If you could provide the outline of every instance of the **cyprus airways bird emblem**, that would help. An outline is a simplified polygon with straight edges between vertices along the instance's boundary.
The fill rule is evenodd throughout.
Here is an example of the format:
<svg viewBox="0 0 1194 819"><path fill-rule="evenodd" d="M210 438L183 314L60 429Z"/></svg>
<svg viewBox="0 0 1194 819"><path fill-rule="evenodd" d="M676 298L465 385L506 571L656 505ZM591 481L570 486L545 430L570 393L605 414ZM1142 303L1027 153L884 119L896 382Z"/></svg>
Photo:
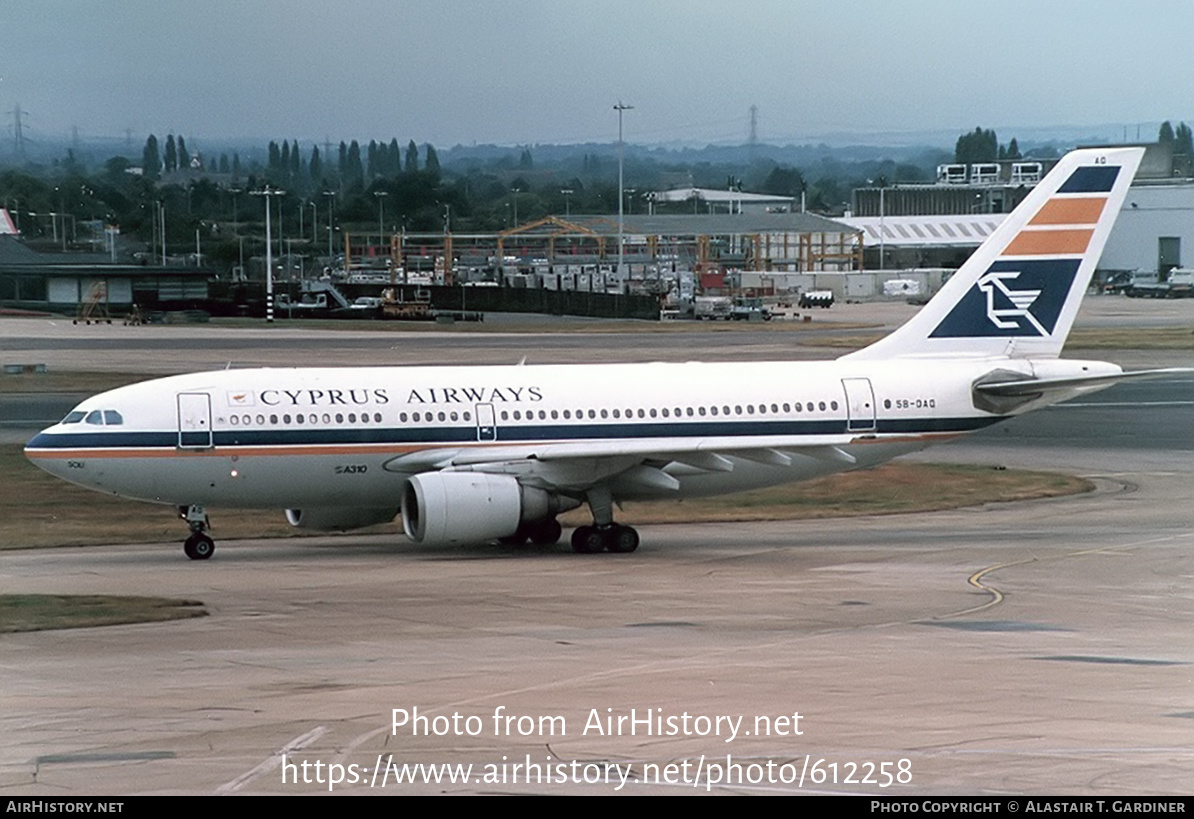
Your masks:
<svg viewBox="0 0 1194 819"><path fill-rule="evenodd" d="M1013 319L1021 318L1028 322L1043 336L1049 333L1031 312L1031 308L1041 294L1041 289L1015 290L1011 289L1008 283L1019 279L1020 271L991 271L977 281L976 285L986 296L987 317L994 325L1002 329L1014 329L1021 325ZM1013 305L1012 307L998 307L996 303L996 290L1005 299Z"/></svg>

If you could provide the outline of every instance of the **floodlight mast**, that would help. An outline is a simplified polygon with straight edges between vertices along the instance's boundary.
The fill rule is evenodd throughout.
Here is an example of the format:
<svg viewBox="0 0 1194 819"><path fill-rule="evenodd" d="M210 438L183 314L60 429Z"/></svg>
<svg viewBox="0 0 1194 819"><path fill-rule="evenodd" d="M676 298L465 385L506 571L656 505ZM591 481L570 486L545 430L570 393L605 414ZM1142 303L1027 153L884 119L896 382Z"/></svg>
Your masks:
<svg viewBox="0 0 1194 819"><path fill-rule="evenodd" d="M618 139L619 198L618 203L618 275L619 281L623 281L625 277L624 270L624 203L623 144L623 113L628 110L633 110L634 106L626 105L620 101L613 107L618 113L619 130Z"/></svg>
<svg viewBox="0 0 1194 819"><path fill-rule="evenodd" d="M264 196L266 204L265 211L266 218L265 222L266 230L266 317L267 323L272 323L274 319L274 299L272 265L272 246L270 197L285 195L285 191L271 188L267 185L263 190L251 192L255 196Z"/></svg>

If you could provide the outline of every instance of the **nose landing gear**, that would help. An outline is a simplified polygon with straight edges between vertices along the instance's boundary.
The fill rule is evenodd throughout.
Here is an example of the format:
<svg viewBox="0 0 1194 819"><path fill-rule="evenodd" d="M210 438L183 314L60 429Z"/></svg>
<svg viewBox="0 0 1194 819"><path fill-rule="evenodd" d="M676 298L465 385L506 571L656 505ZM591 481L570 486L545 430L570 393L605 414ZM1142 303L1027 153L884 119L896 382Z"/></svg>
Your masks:
<svg viewBox="0 0 1194 819"><path fill-rule="evenodd" d="M215 547L214 540L204 532L210 524L203 506L191 505L179 508L180 517L186 520L191 530L191 534L184 543L184 552L189 559L196 560L208 560L214 553Z"/></svg>

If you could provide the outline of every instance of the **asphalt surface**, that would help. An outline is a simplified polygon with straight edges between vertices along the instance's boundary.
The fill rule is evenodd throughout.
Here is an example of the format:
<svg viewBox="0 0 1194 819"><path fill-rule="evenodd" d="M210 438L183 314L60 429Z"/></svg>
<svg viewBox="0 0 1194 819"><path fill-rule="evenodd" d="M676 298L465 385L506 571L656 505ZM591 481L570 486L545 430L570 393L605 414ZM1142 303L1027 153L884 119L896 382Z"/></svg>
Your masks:
<svg viewBox="0 0 1194 819"><path fill-rule="evenodd" d="M641 527L643 546L633 555L578 556L565 547L428 549L376 536L220 543L213 561L188 562L176 544L0 552L0 584L7 592L153 594L201 599L210 616L163 624L0 635L0 786L8 796L163 793L665 793L1064 794L1082 796L1189 793L1193 759L1194 504L1191 500L1194 381L1183 376L1117 387L920 454L919 459L1060 470L1089 476L1098 490L1082 496L926 514L823 521ZM179 339L174 348L122 347L120 361L83 343L57 353L97 369L189 367L210 353ZM540 335L522 349L557 360L615 354L600 337ZM489 360L507 355L492 337L443 335L426 353ZM0 419L58 413L73 396L25 400L0 391ZM1191 364L1189 353L1126 352L1094 356L1138 366ZM663 359L709 358L685 335L667 335L652 352ZM745 357L768 357L785 338L748 331L736 349ZM424 781L433 771L402 765L472 764L467 781ZM646 341L625 336L616 343L638 361ZM269 359L276 353L249 339L243 357ZM342 340L333 358L362 355ZM357 779L329 786L329 769Z"/></svg>

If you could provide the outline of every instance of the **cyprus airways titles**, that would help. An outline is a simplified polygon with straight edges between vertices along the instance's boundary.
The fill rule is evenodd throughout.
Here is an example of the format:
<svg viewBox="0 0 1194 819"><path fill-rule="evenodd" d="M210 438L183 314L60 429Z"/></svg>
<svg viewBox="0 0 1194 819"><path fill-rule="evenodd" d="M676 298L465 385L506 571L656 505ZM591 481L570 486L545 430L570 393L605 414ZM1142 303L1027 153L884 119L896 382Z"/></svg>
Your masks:
<svg viewBox="0 0 1194 819"><path fill-rule="evenodd" d="M643 498L704 496L862 468L1134 375L1102 362L1063 361L1058 357L1143 151L1140 147L1079 150L1063 158L915 318L881 341L835 361L717 364L231 370L172 377L121 388L92 397L27 444L27 457L49 472L101 491L177 506L191 528L184 552L200 560L213 554L205 506L213 504L284 509L293 525L345 530L401 517L407 535L422 543L463 543L490 540L554 542L562 535L556 514L587 503L594 521L575 530L570 541L577 552L632 552L639 546L636 531L613 520L616 502Z"/></svg>
<svg viewBox="0 0 1194 819"><path fill-rule="evenodd" d="M263 405L274 407L282 406L339 407L372 404L385 405L391 402L388 392L385 388L351 388L319 390L311 389L264 389L255 393ZM500 402L509 403L544 400L539 386L521 387L494 387L452 386L410 390L406 398L407 404L467 404ZM248 399L246 394L241 400Z"/></svg>

